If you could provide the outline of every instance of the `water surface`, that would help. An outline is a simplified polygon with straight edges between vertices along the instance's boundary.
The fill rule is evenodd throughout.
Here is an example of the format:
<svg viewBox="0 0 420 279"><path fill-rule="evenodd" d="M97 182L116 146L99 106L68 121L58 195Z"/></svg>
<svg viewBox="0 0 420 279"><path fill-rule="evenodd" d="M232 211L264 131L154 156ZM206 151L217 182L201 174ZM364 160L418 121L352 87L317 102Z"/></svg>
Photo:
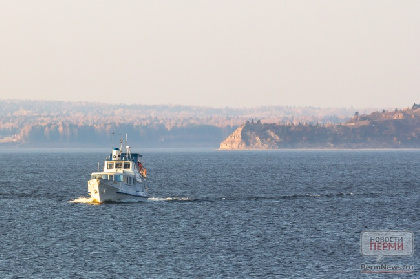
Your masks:
<svg viewBox="0 0 420 279"><path fill-rule="evenodd" d="M392 274L360 274L360 264L376 263L376 259L362 256L360 252L360 233L365 230L408 230L414 232L416 238L420 229L419 214L420 204L419 187L420 151L412 150L350 151L235 151L191 150L147 150L143 152L144 164L148 170L150 192L152 197L148 202L118 203L95 205L81 202L87 197L87 179L107 155L108 150L20 150L0 152L0 166L4 173L0 178L0 278L259 278L397 278ZM402 278L418 278L419 258L416 248L413 257L383 258L381 263L415 265L416 271L410 274L397 274Z"/></svg>

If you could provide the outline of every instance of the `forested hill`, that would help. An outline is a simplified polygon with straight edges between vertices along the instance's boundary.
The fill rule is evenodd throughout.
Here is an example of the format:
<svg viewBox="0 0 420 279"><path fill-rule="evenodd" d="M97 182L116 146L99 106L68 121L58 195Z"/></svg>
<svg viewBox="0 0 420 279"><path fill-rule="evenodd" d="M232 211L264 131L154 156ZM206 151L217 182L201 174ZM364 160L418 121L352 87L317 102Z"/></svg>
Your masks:
<svg viewBox="0 0 420 279"><path fill-rule="evenodd" d="M275 107L237 108L217 108L171 105L136 105L81 102L67 102L19 100L0 100L0 145L69 147L74 146L109 146L113 138L117 143L119 137L127 133L132 146L153 147L218 147L220 142L246 121L259 118L265 122L290 123L340 123L349 119L354 114L355 108Z"/></svg>
<svg viewBox="0 0 420 279"><path fill-rule="evenodd" d="M301 123L297 125L292 123L284 124L263 123L259 121L255 122L248 122L236 130L220 144L220 149L268 149L291 148L420 148L420 105L415 104L410 108L402 110L376 112L369 114L361 114L357 111L350 120L342 124L332 124L324 125L323 123L311 124L305 124Z"/></svg>

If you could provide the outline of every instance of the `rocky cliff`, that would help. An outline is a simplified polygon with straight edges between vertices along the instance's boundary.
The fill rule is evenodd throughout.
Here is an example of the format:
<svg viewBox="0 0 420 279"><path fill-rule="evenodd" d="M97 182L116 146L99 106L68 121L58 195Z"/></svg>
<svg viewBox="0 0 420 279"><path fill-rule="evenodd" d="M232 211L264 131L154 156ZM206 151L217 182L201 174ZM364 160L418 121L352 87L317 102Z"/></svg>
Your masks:
<svg viewBox="0 0 420 279"><path fill-rule="evenodd" d="M293 148L420 148L420 108L415 104L411 109L397 110L390 112L385 111L372 113L369 115L360 115L356 112L353 118L346 123L334 125L325 125L318 123L314 124L284 125L270 123L252 122L248 122L239 128L220 144L220 149L270 149Z"/></svg>
<svg viewBox="0 0 420 279"><path fill-rule="evenodd" d="M240 126L242 127L239 127L230 135L220 144L220 149L246 149L246 145L244 141L243 142L241 133L244 126Z"/></svg>

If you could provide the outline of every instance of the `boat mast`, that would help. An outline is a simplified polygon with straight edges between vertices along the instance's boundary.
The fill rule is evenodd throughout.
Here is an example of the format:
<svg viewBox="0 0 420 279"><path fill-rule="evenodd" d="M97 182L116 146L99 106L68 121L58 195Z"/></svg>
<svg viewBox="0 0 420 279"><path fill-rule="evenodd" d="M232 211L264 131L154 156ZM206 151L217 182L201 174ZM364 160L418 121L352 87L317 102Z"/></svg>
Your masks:
<svg viewBox="0 0 420 279"><path fill-rule="evenodd" d="M131 152L130 147L126 144L128 144L128 136L126 132L126 140L125 144L126 148L127 159L129 159L130 161L131 157Z"/></svg>
<svg viewBox="0 0 420 279"><path fill-rule="evenodd" d="M126 148L126 153L128 153L127 147L128 137L127 132L126 134L125 144Z"/></svg>

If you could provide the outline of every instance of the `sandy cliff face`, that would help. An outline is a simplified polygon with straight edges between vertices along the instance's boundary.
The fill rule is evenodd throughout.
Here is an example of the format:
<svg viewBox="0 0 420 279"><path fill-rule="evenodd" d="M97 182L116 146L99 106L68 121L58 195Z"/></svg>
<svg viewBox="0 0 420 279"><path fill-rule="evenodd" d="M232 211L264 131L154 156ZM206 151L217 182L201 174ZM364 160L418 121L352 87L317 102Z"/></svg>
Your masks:
<svg viewBox="0 0 420 279"><path fill-rule="evenodd" d="M220 145L220 149L274 149L297 148L349 148L353 149L362 148L420 148L420 108L402 110L401 111L389 112L376 112L369 115L355 115L355 117L346 123L333 125L306 124L292 125L285 125L272 123L248 122L244 125L240 127L224 141Z"/></svg>
<svg viewBox="0 0 420 279"><path fill-rule="evenodd" d="M244 149L246 148L246 144L242 139L242 131L244 126L240 126L242 127L239 127L230 135L220 144L220 149L224 150L239 149Z"/></svg>

